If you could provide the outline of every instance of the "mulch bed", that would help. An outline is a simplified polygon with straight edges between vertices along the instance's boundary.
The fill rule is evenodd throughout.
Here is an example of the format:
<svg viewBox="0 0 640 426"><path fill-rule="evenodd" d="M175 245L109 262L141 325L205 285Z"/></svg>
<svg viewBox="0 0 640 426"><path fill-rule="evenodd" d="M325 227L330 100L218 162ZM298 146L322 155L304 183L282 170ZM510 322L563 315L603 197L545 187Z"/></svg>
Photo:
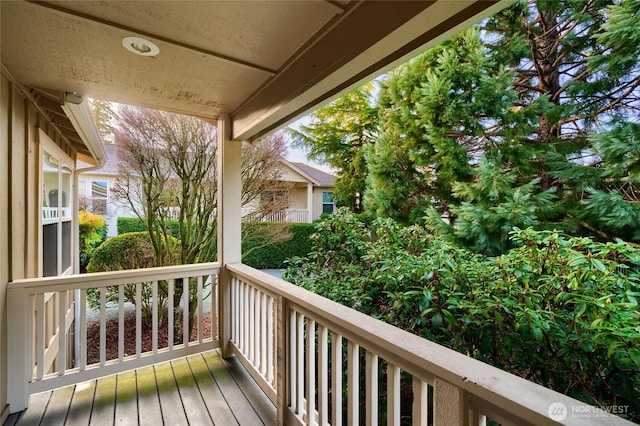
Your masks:
<svg viewBox="0 0 640 426"><path fill-rule="evenodd" d="M100 362L100 323L98 319L87 323L87 364L91 364ZM107 320L106 325L106 360L118 359L119 355L118 350L119 329L118 322L118 317ZM124 336L124 348L125 356L136 354L136 319L135 315L125 315ZM141 349L142 353L152 350L152 327L143 324L141 334ZM166 320L164 323L158 326L158 349L166 348L168 345L168 330ZM212 334L211 320L210 316L203 319L203 338L210 338ZM197 342L197 331L195 327L194 328L189 342ZM176 337L174 332L174 346L182 343L181 337ZM179 321L181 325L181 315Z"/></svg>

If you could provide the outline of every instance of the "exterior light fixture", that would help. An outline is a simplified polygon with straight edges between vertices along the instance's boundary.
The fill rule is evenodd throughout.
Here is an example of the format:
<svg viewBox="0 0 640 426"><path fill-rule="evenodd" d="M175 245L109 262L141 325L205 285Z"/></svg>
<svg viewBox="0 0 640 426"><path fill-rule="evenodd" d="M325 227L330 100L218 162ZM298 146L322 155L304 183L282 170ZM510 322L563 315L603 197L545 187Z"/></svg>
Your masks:
<svg viewBox="0 0 640 426"><path fill-rule="evenodd" d="M139 55L146 56L155 56L159 54L159 49L156 44L146 39L139 37L126 37L122 39L122 45L129 51Z"/></svg>

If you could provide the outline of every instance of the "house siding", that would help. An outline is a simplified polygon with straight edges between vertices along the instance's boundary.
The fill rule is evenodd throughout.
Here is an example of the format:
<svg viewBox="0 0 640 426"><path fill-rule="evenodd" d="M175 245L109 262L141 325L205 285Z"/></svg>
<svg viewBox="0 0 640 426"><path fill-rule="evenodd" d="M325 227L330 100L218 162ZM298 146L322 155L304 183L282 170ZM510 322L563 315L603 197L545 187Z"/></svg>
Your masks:
<svg viewBox="0 0 640 426"><path fill-rule="evenodd" d="M9 279L9 264L10 260L9 251L9 228L8 224L9 210L9 158L10 100L10 84L2 75L0 91L0 424L4 422L8 414L7 403L7 385L6 381L7 373L6 357L7 345L7 321L6 290Z"/></svg>
<svg viewBox="0 0 640 426"><path fill-rule="evenodd" d="M325 192L334 192L334 187L314 187L313 198L313 215L312 220L318 220L322 214L323 210L323 206L322 193Z"/></svg>
<svg viewBox="0 0 640 426"><path fill-rule="evenodd" d="M75 154L61 139L18 86L3 72L1 77L0 96L0 422L4 422L7 415L7 330L8 326L6 293L8 283L12 280L37 277L39 273L39 228L40 224L39 191L40 184L39 169L41 152L38 137L38 128L42 129L58 145L73 158Z"/></svg>
<svg viewBox="0 0 640 426"><path fill-rule="evenodd" d="M117 227L117 217L136 217L136 214L129 208L123 205L122 201L113 196L113 191L117 178L118 177L110 174L102 174L98 172L89 172L87 173L82 173L78 175L78 182L84 182L87 186L93 181L102 181L107 183L107 202L106 200L107 211L105 215L103 215L107 223L107 237L115 236L118 234ZM78 198L86 194L77 193Z"/></svg>
<svg viewBox="0 0 640 426"><path fill-rule="evenodd" d="M307 209L307 197L306 193L307 189L305 185L305 187L300 187L292 188L289 203L289 208L296 209Z"/></svg>

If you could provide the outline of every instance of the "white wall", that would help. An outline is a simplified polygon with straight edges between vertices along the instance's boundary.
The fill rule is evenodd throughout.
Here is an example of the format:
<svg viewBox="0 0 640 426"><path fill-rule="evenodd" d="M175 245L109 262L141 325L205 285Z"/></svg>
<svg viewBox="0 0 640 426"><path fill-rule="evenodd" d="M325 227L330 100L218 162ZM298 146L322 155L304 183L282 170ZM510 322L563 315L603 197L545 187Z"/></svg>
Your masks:
<svg viewBox="0 0 640 426"><path fill-rule="evenodd" d="M107 236L109 237L117 235L117 217L136 217L135 213L128 208L124 206L112 196L112 189L117 176L101 174L98 172L89 172L79 174L78 180L79 182L79 196L91 197L91 181L107 182L107 211L104 216L107 222L108 227L107 232ZM80 194L84 190L84 194Z"/></svg>

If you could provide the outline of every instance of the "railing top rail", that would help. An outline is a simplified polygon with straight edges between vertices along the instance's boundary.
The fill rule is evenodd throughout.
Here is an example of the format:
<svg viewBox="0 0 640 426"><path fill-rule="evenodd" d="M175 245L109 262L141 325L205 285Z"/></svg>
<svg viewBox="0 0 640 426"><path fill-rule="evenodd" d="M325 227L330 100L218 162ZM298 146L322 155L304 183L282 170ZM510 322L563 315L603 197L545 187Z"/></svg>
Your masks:
<svg viewBox="0 0 640 426"><path fill-rule="evenodd" d="M568 407L588 406L586 404L435 343L364 314L243 264L226 264L227 269L248 282L286 300L295 307L302 307L302 312L365 348L378 354L388 361L397 363L400 368L416 376L427 380L434 375L470 393L479 406L486 405L496 407L506 413L516 413L519 418L535 425L559 424L552 419L548 411L551 403L561 403ZM611 425L626 425L633 424L619 417L602 413L602 417L592 416L587 418L567 417L562 423L569 425L600 425L604 421Z"/></svg>
<svg viewBox="0 0 640 426"><path fill-rule="evenodd" d="M150 268L96 273L67 275L66 276L46 277L16 280L8 284L8 290L17 289L30 290L34 292L43 291L57 291L112 286L142 281L165 280L174 279L197 275L216 274L220 272L220 263L215 262L186 265L180 265Z"/></svg>

